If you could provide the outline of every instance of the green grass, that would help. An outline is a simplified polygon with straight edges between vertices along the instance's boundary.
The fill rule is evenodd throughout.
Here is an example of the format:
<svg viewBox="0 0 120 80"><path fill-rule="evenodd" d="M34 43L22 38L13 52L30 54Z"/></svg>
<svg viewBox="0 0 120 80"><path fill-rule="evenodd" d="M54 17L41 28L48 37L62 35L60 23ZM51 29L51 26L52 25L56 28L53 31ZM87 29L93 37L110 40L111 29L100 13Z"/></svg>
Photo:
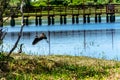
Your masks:
<svg viewBox="0 0 120 80"><path fill-rule="evenodd" d="M0 74L0 78L4 78L7 80L11 79L12 80L91 80L97 80L99 79L104 80L108 79L109 80L110 78L114 80L115 79L119 79L120 71L120 63L119 61L109 60L104 60L100 59L92 58L81 56L63 56L58 55L42 56L32 56L23 54L17 55L19 54L15 54L11 56L15 59L9 61L6 65L7 67L2 68L1 67ZM6 70L5 68L6 68L8 69ZM2 61L1 62L2 64Z"/></svg>

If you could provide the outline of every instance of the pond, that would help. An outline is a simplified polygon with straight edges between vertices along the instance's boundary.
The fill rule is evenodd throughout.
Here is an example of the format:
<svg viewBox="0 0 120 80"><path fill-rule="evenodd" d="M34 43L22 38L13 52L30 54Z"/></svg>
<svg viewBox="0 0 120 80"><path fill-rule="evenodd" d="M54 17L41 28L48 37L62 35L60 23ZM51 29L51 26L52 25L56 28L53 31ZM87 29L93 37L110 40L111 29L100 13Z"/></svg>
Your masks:
<svg viewBox="0 0 120 80"><path fill-rule="evenodd" d="M63 55L82 56L88 56L98 58L111 59L120 60L120 48L119 50L120 42L120 24L119 22L113 23L106 23L102 22L104 23L98 23L80 24L73 24L59 25L61 24L52 25L48 26L48 25L35 26L35 24L32 24L24 27L23 34L20 41L18 46L15 51L16 52L17 52L21 43L23 43L23 52L33 55ZM8 25L4 26L8 28L7 34L4 40L3 49L3 50L8 52L16 41L18 36L18 32L20 31L20 25L16 25L15 27L11 27ZM38 44L34 45L32 45L32 42L37 34L41 34L43 32L47 35L49 42L48 44L45 40L38 42Z"/></svg>

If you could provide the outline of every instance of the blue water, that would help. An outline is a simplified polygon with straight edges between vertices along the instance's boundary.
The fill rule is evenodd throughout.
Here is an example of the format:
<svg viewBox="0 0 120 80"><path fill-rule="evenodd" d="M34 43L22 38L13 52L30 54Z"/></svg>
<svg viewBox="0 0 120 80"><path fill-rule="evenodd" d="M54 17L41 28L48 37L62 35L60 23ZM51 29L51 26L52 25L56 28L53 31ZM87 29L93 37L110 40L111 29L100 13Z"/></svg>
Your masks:
<svg viewBox="0 0 120 80"><path fill-rule="evenodd" d="M23 31L26 32L30 32L33 31L31 32L42 31L71 31L75 30L73 31L80 30L98 30L113 29L120 29L119 25L120 27L120 23L98 23L94 24L96 23L92 23L90 24L74 24L60 25L56 25L52 26L54 25L47 26L49 25L37 26L33 25L29 26L25 26ZM8 32L19 32L20 30L20 26L15 26L17 27L8 27Z"/></svg>
<svg viewBox="0 0 120 80"><path fill-rule="evenodd" d="M23 48L23 52L24 52L28 54L39 55L64 55L83 56L88 56L97 58L112 59L120 60L120 48L119 50L120 42L120 24L119 22L113 23L108 23L102 22L104 23L100 23L78 24L70 24L62 25L58 24L54 25L47 26L49 25L36 26L33 24L24 27L23 34L18 46L18 48L13 52L17 52L21 43L24 43ZM7 29L8 34L6 36L4 40L3 49L8 52L11 49L17 38L18 33L20 30L20 25L16 25L15 27L11 27L8 25L9 26L5 26L8 30ZM44 32L47 36L50 41L50 44L49 44L44 40L33 46L32 43L36 35L41 33ZM50 37L49 35L50 33Z"/></svg>

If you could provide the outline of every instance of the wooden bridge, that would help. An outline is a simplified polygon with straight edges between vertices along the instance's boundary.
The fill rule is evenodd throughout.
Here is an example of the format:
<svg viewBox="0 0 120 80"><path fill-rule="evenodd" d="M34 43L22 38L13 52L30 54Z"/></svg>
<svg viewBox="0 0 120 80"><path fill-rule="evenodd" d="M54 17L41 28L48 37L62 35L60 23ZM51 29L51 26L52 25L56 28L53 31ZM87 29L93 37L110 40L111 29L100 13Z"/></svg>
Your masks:
<svg viewBox="0 0 120 80"><path fill-rule="evenodd" d="M84 5L68 6L49 6L33 7L25 7L24 10L24 21L26 25L29 25L29 17L35 17L35 24L38 25L42 25L42 17L47 17L48 26L49 25L54 25L55 23L55 18L58 17L59 17L60 21L60 24L66 24L67 22L67 17L70 18L71 16L72 20L72 23L75 24L75 23L78 24L79 22L79 18L82 18L83 23L88 23L92 22L90 20L91 17L95 17L94 18L95 23L100 23L101 21L101 17L104 16L106 17L106 22L115 22L115 16L120 16L120 4L105 4L103 5ZM15 26L15 19L13 18L18 18L16 17L20 16L20 13L18 13L11 16L11 26Z"/></svg>

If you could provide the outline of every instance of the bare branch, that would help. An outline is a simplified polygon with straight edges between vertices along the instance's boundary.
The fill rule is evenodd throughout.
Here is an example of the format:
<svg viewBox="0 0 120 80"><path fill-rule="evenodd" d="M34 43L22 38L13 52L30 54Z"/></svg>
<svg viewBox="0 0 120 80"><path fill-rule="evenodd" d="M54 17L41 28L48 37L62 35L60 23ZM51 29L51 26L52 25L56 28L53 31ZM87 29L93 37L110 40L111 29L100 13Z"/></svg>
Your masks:
<svg viewBox="0 0 120 80"><path fill-rule="evenodd" d="M20 33L18 34L18 38L15 44L8 54L7 57L9 57L13 51L14 51L18 44L22 35L24 25L24 23L21 27Z"/></svg>
<svg viewBox="0 0 120 80"><path fill-rule="evenodd" d="M21 9L22 19L20 32L18 35L18 38L12 49L10 51L7 56L8 58L10 56L17 46L19 42L22 35L24 25L25 25L23 21L24 20L23 9L24 4L23 6L24 2L23 0L21 4Z"/></svg>

